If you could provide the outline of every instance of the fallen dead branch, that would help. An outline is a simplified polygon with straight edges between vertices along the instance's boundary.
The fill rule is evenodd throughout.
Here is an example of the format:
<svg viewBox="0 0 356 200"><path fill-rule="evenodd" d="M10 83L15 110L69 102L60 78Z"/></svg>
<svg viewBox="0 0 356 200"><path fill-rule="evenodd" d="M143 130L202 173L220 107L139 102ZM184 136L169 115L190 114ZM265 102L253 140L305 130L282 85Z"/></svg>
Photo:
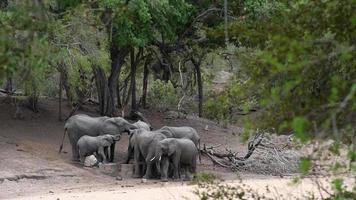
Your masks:
<svg viewBox="0 0 356 200"><path fill-rule="evenodd" d="M235 152L231 150L226 148L224 152L219 152L217 148L221 146L221 145L207 147L205 144L201 151L203 155L205 155L210 158L213 163L222 167L229 168L234 171L248 171L261 174L284 175L298 172L299 154L295 151L284 149L289 145L285 144L281 147L276 145L268 138L264 137L265 133L261 132L253 137L248 143L247 148L247 152L244 156L240 156ZM285 135L280 137L286 137ZM287 136L288 138L291 136Z"/></svg>

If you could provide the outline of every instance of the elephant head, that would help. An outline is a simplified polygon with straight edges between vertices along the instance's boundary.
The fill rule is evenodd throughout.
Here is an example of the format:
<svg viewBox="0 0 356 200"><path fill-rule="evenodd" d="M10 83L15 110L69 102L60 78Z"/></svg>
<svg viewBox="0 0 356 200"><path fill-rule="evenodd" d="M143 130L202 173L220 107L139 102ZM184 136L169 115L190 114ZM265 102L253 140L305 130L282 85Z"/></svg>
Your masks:
<svg viewBox="0 0 356 200"><path fill-rule="evenodd" d="M130 130L137 129L137 126L134 125L128 122L128 121L121 117L112 117L114 118L110 118L106 119L102 125L101 131L102 129L103 134L110 134L112 135L121 134L125 132L129 132Z"/></svg>
<svg viewBox="0 0 356 200"><path fill-rule="evenodd" d="M159 173L160 171L162 180L166 180L167 178L167 172L169 164L169 157L171 157L176 151L178 147L178 145L176 141L171 138L168 138L163 140L158 143L155 149L155 156L149 161L153 162L156 161L156 166ZM163 167L162 169L161 171L161 167Z"/></svg>
<svg viewBox="0 0 356 200"><path fill-rule="evenodd" d="M155 149L155 155L150 161L158 160L158 162L160 162L162 158L162 156L164 157L168 157L172 156L172 154L176 151L178 146L176 142L173 140L169 138L167 139L165 139L159 142Z"/></svg>
<svg viewBox="0 0 356 200"><path fill-rule="evenodd" d="M100 139L98 142L99 142L99 146L103 147L107 147L119 140L120 140L121 137L120 134L115 135L111 135L107 134L105 135L97 136L101 138Z"/></svg>

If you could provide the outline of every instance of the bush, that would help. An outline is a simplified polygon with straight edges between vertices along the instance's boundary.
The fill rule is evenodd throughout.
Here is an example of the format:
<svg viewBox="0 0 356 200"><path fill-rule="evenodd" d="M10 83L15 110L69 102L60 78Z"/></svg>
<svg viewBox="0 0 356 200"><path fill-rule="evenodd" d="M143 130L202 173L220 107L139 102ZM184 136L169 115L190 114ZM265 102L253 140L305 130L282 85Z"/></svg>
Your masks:
<svg viewBox="0 0 356 200"><path fill-rule="evenodd" d="M151 84L149 89L148 92L148 101L149 105L157 109L162 112L164 112L170 110L175 110L179 100L180 99L179 94L170 81L166 82L157 79Z"/></svg>
<svg viewBox="0 0 356 200"><path fill-rule="evenodd" d="M211 183L213 183L217 178L218 177L214 174L207 172L197 172L199 173L195 173L193 177L192 184Z"/></svg>
<svg viewBox="0 0 356 200"><path fill-rule="evenodd" d="M216 104L228 105L229 109L242 105L244 99L257 100L261 111L255 126L261 129L274 127L280 132L289 132L294 129L299 138L309 139L314 137L318 131L329 136L333 134L350 143L352 138L342 130L350 126L355 130L355 112L356 86L355 82L356 72L356 52L354 42L356 14L350 6L354 2L350 0L340 1L334 0L328 1L298 1L288 2L280 1L283 5L274 6L273 12L256 21L255 17L247 17L231 22L231 37L235 39L236 46L240 47L236 54L241 63L234 85L228 87L224 99ZM238 86L241 77L246 77L242 89ZM212 109L213 113L218 110L212 107L213 103L208 101L208 109ZM232 98L230 98L228 92L232 92Z"/></svg>

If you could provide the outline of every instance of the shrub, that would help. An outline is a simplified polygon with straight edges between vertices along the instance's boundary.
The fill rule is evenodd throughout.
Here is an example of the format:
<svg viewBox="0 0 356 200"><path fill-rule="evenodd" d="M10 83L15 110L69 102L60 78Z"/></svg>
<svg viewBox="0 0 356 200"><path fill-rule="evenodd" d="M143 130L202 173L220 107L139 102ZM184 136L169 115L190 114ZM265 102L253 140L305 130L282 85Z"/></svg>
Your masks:
<svg viewBox="0 0 356 200"><path fill-rule="evenodd" d="M173 110L177 108L176 107L180 98L177 91L173 86L173 85L170 81L166 82L157 79L157 80L153 81L148 91L148 99L149 105L157 109L162 112L169 110Z"/></svg>
<svg viewBox="0 0 356 200"><path fill-rule="evenodd" d="M192 184L209 183L213 183L217 178L217 176L215 174L207 172L197 172L199 173L195 173L193 177Z"/></svg>

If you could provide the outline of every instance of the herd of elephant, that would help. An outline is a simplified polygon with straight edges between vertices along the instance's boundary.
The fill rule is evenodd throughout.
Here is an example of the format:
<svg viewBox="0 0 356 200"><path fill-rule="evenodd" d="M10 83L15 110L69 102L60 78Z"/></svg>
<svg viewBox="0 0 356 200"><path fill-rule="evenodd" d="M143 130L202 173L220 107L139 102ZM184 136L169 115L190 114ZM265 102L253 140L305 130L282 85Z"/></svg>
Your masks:
<svg viewBox="0 0 356 200"><path fill-rule="evenodd" d="M196 161L198 156L200 157L200 137L194 128L185 126L179 127L172 127L166 126L154 131L150 125L142 121L131 123L121 117L93 117L83 114L78 114L69 118L65 124L63 137L59 152L60 153L62 149L65 136L67 133L72 149L73 160L83 162L87 156L94 155L99 161L106 162L113 162L115 146L116 141L120 140L122 133L129 133L129 141L126 159L123 163L128 164L133 157L134 169L134 178L142 177L147 179L152 178L159 178L163 181L167 181L169 177L174 179L183 178L189 181L192 177L192 173L196 173Z"/></svg>

